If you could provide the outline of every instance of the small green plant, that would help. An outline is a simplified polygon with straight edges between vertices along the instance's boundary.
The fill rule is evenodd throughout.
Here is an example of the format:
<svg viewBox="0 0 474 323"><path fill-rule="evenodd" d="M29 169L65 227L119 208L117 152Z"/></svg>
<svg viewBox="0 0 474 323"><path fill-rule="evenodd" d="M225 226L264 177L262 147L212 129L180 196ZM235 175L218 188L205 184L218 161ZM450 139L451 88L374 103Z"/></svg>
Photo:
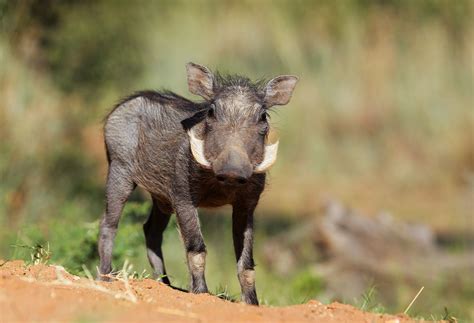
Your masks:
<svg viewBox="0 0 474 323"><path fill-rule="evenodd" d="M156 281L160 281L164 278L169 276L165 274L162 274L155 278ZM145 279L148 278L150 277L145 277Z"/></svg>
<svg viewBox="0 0 474 323"><path fill-rule="evenodd" d="M378 313L382 313L385 312L385 308L379 303L376 300L376 294L377 294L375 285L372 285L367 291L362 294L362 300L359 306L358 306L360 310Z"/></svg>
<svg viewBox="0 0 474 323"><path fill-rule="evenodd" d="M150 275L145 268L141 272L133 271L131 278L137 280L142 280L150 278ZM163 275L161 276L165 276L167 275Z"/></svg>
<svg viewBox="0 0 474 323"><path fill-rule="evenodd" d="M367 291L362 294L362 302L359 308L364 311L368 309L369 304L371 304L375 293L375 286L371 286Z"/></svg>
<svg viewBox="0 0 474 323"><path fill-rule="evenodd" d="M443 320L448 321L450 323L457 323L458 321L456 317L452 316L447 307L444 307L444 313Z"/></svg>
<svg viewBox="0 0 474 323"><path fill-rule="evenodd" d="M126 259L123 264L122 269L119 270L111 273L111 275L115 277L117 279L132 280L130 279L137 280L141 280L150 278L150 274L148 273L146 269L144 269L140 272L133 270L134 266Z"/></svg>
<svg viewBox="0 0 474 323"><path fill-rule="evenodd" d="M235 295L230 294L228 290L228 288L229 287L220 285L216 288L216 292L213 294L219 298L225 300L232 302L237 302L238 300L237 296Z"/></svg>
<svg viewBox="0 0 474 323"><path fill-rule="evenodd" d="M414 319L418 321L419 320L427 320L427 318L432 321L436 322L441 321L445 321L451 323L458 323L459 321L457 317L453 316L446 306L444 308L444 312L441 314L431 314L428 316L424 315L420 315L410 316ZM461 318L461 322L468 321L466 320L462 320Z"/></svg>
<svg viewBox="0 0 474 323"><path fill-rule="evenodd" d="M30 255L30 259L31 260L27 261L27 265L47 264L50 259L51 259L52 253L50 250L50 246L48 241L45 246L39 243L37 243L33 246L23 245L12 245L12 247L18 248L22 248L31 250Z"/></svg>

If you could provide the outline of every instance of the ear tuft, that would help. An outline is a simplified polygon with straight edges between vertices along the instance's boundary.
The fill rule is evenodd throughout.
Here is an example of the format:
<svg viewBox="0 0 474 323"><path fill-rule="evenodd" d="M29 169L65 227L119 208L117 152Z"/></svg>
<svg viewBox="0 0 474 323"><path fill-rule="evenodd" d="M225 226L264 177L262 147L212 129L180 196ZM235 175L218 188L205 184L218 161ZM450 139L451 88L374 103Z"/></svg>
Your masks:
<svg viewBox="0 0 474 323"><path fill-rule="evenodd" d="M286 75L275 77L275 78L268 82L265 89L265 103L266 107L270 107L276 105L286 105L290 100L294 89L298 80L297 76Z"/></svg>
<svg viewBox="0 0 474 323"><path fill-rule="evenodd" d="M190 62L186 64L187 74L187 78L189 91L194 94L202 97L207 100L212 100L214 95L213 86L213 75L211 71L207 67Z"/></svg>

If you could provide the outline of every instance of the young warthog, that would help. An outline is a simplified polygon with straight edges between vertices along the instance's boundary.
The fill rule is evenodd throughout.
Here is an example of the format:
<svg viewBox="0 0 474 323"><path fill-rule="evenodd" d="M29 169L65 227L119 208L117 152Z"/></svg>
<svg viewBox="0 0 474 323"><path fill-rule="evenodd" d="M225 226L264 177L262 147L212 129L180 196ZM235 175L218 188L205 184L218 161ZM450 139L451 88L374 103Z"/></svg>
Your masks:
<svg viewBox="0 0 474 323"><path fill-rule="evenodd" d="M261 81L251 82L248 78L237 76L223 76L197 64L189 63L186 67L190 93L201 96L205 101L201 103L196 103L170 92L141 91L119 103L108 116L104 127L106 148L109 166L106 189L106 210L100 225L99 248L101 277L112 272L111 259L114 239L123 207L135 187L139 185L151 193L153 204L151 213L144 226L148 258L154 270L154 275L169 284L165 269L161 247L163 234L172 213L176 213L177 221L186 252L188 268L191 276L190 288L193 293L204 293L208 291L205 279L205 267L206 249L200 228L197 207L216 207L228 204L233 206L233 236L239 282L242 290L242 300L250 304L258 304L255 288L255 277L253 255L253 213L265 185L265 173L276 159L278 143L270 144L266 143L269 130L267 117L268 109L275 105L286 105L289 101L298 79L294 76L279 76L266 83Z"/></svg>

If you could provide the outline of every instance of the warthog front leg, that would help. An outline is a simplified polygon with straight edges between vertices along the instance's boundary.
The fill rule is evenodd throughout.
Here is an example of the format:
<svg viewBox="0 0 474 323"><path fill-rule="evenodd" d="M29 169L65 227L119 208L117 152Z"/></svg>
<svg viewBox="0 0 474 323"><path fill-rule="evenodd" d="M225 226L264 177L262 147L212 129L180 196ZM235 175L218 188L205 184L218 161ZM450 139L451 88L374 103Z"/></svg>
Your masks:
<svg viewBox="0 0 474 323"><path fill-rule="evenodd" d="M191 205L186 207L177 207L176 212L177 220L181 236L185 247L188 267L190 275L190 290L194 293L207 293L208 290L205 278L205 271L206 249L200 227L197 209Z"/></svg>
<svg viewBox="0 0 474 323"><path fill-rule="evenodd" d="M240 283L242 296L241 297L244 302L248 304L258 305L258 301L255 286L255 276L253 254L253 213L256 206L244 206L239 204L233 206L233 213L232 217L233 225L233 235L234 247L237 264L238 278Z"/></svg>

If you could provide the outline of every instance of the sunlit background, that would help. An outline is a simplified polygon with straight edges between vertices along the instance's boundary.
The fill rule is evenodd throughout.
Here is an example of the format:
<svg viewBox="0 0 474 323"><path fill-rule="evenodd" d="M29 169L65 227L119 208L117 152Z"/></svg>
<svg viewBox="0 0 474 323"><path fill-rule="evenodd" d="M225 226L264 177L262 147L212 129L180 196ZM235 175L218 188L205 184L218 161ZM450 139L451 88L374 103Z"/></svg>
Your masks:
<svg viewBox="0 0 474 323"><path fill-rule="evenodd" d="M270 118L280 137L280 158L270 174L269 185L256 212L257 290L262 303L272 305L297 304L314 298L326 302L337 300L358 305L367 310L402 312L421 286L426 287L409 314L426 318L441 317L448 311L459 318L474 319L474 282L465 265L454 266L455 277L436 272L432 280L433 268L454 264L451 258L473 257L474 233L474 93L473 82L474 22L472 0L386 1L160 1L0 0L0 258L30 258L27 246L50 245L52 263L62 264L70 271L81 274L83 264L93 270L97 264L96 241L98 219L103 211L106 162L102 136L102 119L119 99L139 89L169 89L195 100L187 90L185 63L192 61L223 72L244 74L254 79L292 73L301 78L289 106L274 108ZM444 257L424 265L422 253L414 261L418 272L414 277L391 273L400 279L384 280L369 274L363 284L347 284L342 292L333 286L334 276L321 269L331 256L301 227L325 217L328 203L339 203L373 220L382 211L401 225L423 225ZM232 248L229 209L202 212L202 227L209 250L207 274L211 292L231 298L239 294ZM148 269L141 226L151 205L145 192L137 192L127 207L117 239L114 265L118 269L127 258L138 273ZM179 287L188 286L184 252L173 222L165 236L165 259L172 282ZM275 260L272 254L298 256ZM374 243L391 245L383 239Z"/></svg>

